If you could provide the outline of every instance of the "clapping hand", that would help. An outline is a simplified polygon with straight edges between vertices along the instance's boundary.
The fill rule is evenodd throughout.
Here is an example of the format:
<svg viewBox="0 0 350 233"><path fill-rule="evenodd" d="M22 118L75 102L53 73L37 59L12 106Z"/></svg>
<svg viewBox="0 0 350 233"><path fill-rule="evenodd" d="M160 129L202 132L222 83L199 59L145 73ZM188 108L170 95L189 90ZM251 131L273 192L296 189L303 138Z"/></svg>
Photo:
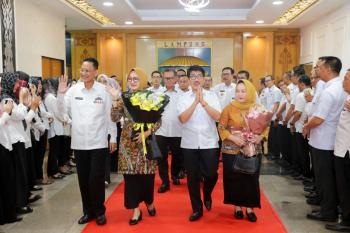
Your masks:
<svg viewBox="0 0 350 233"><path fill-rule="evenodd" d="M65 94L68 89L69 89L68 86L68 79L66 75L62 75L59 79L58 93L63 94Z"/></svg>
<svg viewBox="0 0 350 233"><path fill-rule="evenodd" d="M32 96L30 108L31 108L31 110L35 111L38 107L39 106L41 101L41 97L37 96Z"/></svg>
<svg viewBox="0 0 350 233"><path fill-rule="evenodd" d="M7 101L3 106L3 111L9 114L10 114L13 108L13 102L11 101Z"/></svg>

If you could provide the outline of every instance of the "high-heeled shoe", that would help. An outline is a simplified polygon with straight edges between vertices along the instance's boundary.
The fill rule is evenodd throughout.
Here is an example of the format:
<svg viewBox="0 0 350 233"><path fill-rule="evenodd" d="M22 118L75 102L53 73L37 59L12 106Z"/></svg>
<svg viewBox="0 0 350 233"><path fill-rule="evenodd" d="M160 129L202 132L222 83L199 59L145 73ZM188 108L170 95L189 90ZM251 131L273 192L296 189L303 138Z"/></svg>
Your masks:
<svg viewBox="0 0 350 233"><path fill-rule="evenodd" d="M137 219L130 219L129 221L129 225L134 225L138 224L138 222L142 220L142 213L140 210L140 213Z"/></svg>
<svg viewBox="0 0 350 233"><path fill-rule="evenodd" d="M236 219L240 219L239 220L244 218L243 213L243 211L241 210L235 210L234 212L234 216Z"/></svg>
<svg viewBox="0 0 350 233"><path fill-rule="evenodd" d="M156 214L156 210L154 206L152 209L148 209L147 207L148 214L151 216L155 216Z"/></svg>
<svg viewBox="0 0 350 233"><path fill-rule="evenodd" d="M250 222L256 222L257 220L257 218L254 212L247 213L249 212L247 210L246 213L247 217Z"/></svg>

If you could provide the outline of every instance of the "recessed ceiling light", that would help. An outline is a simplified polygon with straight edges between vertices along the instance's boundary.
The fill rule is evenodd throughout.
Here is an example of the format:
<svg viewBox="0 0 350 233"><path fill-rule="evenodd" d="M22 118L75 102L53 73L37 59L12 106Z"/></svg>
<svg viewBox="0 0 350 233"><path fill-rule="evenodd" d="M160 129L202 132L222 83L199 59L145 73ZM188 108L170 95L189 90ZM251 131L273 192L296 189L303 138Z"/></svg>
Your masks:
<svg viewBox="0 0 350 233"><path fill-rule="evenodd" d="M273 3L271 4L275 5L279 5L283 4L283 1L273 1Z"/></svg>
<svg viewBox="0 0 350 233"><path fill-rule="evenodd" d="M259 24L263 24L264 22L264 20L257 20L256 23Z"/></svg>
<svg viewBox="0 0 350 233"><path fill-rule="evenodd" d="M112 2L110 2L106 1L108 2L103 2L103 5L109 7L113 6L115 4Z"/></svg>
<svg viewBox="0 0 350 233"><path fill-rule="evenodd" d="M131 21L125 21L125 24L128 25L132 25L134 23Z"/></svg>

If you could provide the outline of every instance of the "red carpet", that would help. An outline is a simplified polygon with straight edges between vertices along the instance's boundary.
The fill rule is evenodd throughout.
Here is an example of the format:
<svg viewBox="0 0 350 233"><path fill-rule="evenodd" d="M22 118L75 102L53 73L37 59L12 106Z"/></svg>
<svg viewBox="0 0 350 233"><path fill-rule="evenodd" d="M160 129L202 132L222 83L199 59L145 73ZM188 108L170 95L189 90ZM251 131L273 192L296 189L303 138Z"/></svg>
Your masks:
<svg viewBox="0 0 350 233"><path fill-rule="evenodd" d="M261 201L262 209L256 209L255 212L258 218L257 223L250 223L247 219L241 220L236 220L233 216L233 206L223 204L223 185L221 172L212 196L213 200L213 209L209 212L204 209L204 215L198 222L189 222L188 218L191 213L191 209L189 197L185 180L181 180L182 182L180 186L176 186L172 185L170 191L163 194L159 194L155 191L155 205L157 212L156 217L150 217L144 204L140 205L143 215L143 220L134 226L129 226L128 222L132 215L132 211L124 209L123 200L124 183L122 183L114 192L106 202L106 208L107 224L102 227L97 226L95 222L88 223L82 233L122 233L127 232L158 233L167 233L180 232L184 233L191 232L209 233L218 232L222 233L227 232L243 232L247 233L251 232L262 233L270 232L277 233L287 232L277 214L263 193L261 193ZM156 181L155 190L160 185L160 179L156 176Z"/></svg>

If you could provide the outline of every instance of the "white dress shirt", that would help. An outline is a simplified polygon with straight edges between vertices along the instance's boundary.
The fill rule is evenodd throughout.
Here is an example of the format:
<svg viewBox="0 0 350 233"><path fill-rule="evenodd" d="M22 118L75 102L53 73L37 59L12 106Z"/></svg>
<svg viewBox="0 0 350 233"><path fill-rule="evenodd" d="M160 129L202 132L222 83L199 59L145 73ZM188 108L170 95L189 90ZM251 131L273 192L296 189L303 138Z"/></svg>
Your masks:
<svg viewBox="0 0 350 233"><path fill-rule="evenodd" d="M312 117L317 117L322 119L325 121L317 127L311 129L310 133L310 137L309 144L313 147L322 150L334 150L335 136L340 115L343 108L344 101L345 97L345 93L342 87L342 80L339 76L327 82L315 106L315 110Z"/></svg>
<svg viewBox="0 0 350 233"><path fill-rule="evenodd" d="M196 107L193 113L190 118L186 123L182 124L182 131L181 148L192 149L205 149L218 148L218 141L219 139L215 120L213 120L200 103ZM197 95L191 91L180 98L178 102L177 107L178 115L182 114L186 110L192 105ZM220 112L221 110L219 100L215 93L207 90L203 90L203 97L209 106Z"/></svg>
<svg viewBox="0 0 350 233"><path fill-rule="evenodd" d="M10 139L10 138L7 131L5 130L4 129L5 125L6 125L10 118L10 115L6 112L2 112L4 113L0 113L0 129L1 127L0 134L0 145L1 145L5 148L10 151L12 151L12 145Z"/></svg>
<svg viewBox="0 0 350 233"><path fill-rule="evenodd" d="M311 113L313 113L315 110L315 106L318 101L318 100L320 96L320 95L324 89L325 85L325 82L321 80L319 80L316 85L313 98L312 101Z"/></svg>
<svg viewBox="0 0 350 233"><path fill-rule="evenodd" d="M299 92L299 93L296 98L295 105L295 111L302 113L298 121L295 122L295 126L296 132L301 133L303 132L303 128L305 120L307 119L307 115L305 111L305 109L307 102L304 95L304 92Z"/></svg>
<svg viewBox="0 0 350 233"><path fill-rule="evenodd" d="M217 84L214 88L214 91L219 99L221 109L223 109L235 98L235 94L236 84L234 83L230 83L232 84L227 86L225 83L219 83L221 84Z"/></svg>
<svg viewBox="0 0 350 233"><path fill-rule="evenodd" d="M344 108L340 115L339 122L337 128L336 135L334 152L335 156L341 157L344 158L347 152L350 151L350 139L349 141L350 135L350 112ZM348 95L346 99L348 101L350 101L350 96Z"/></svg>
<svg viewBox="0 0 350 233"><path fill-rule="evenodd" d="M86 89L84 83L80 82L70 88L65 95L58 94L58 108L61 113L68 113L72 120L72 127L71 131L72 137L71 148L78 150L89 150L107 148L108 146L108 132L111 136L110 142L114 143L116 142L117 130L116 124L111 121L111 116L112 100L110 95L106 90L104 85L95 81L91 89Z"/></svg>
<svg viewBox="0 0 350 233"><path fill-rule="evenodd" d="M45 105L48 111L52 116L53 117L53 121L50 125L50 127L48 133L48 137L49 139L54 137L57 136L63 136L64 134L63 124L64 120L64 115L58 109L58 105L57 107L58 101L57 99L53 94L49 93L45 98L44 103L45 101Z"/></svg>
<svg viewBox="0 0 350 233"><path fill-rule="evenodd" d="M166 92L166 88L160 85L156 90L153 86L152 86L148 88L146 89L155 93L164 93L165 90Z"/></svg>
<svg viewBox="0 0 350 233"><path fill-rule="evenodd" d="M268 88L266 99L266 108L268 111L272 111L275 104L276 103L280 103L282 98L282 94L281 90L274 85L270 88ZM272 121L276 119L276 112L275 112L272 118Z"/></svg>
<svg viewBox="0 0 350 233"><path fill-rule="evenodd" d="M179 120L177 110L177 104L179 100L179 94L175 91L166 91L165 94L169 96L170 100L167 106L166 106L162 115L161 123L161 127L157 130L155 134L158 135L166 137L181 137L182 135L182 126L180 121Z"/></svg>

